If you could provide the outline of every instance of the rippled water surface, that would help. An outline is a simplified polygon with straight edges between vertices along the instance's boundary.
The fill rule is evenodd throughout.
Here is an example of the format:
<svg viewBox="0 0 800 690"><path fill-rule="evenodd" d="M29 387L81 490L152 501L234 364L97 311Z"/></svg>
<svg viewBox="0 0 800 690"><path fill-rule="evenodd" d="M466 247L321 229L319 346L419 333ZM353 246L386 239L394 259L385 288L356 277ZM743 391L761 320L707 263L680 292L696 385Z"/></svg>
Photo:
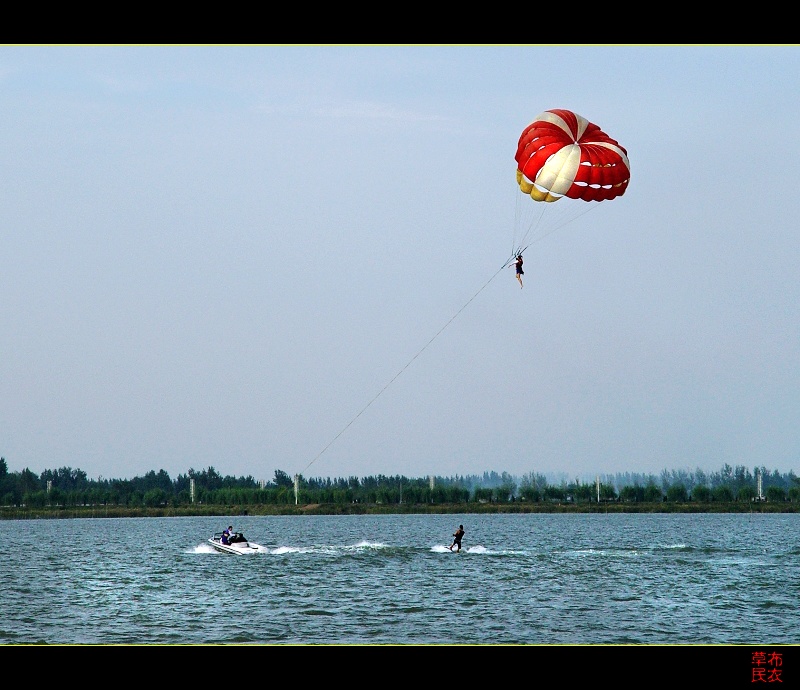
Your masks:
<svg viewBox="0 0 800 690"><path fill-rule="evenodd" d="M0 621L0 643L101 644L366 644L798 644L800 637L800 514L750 514L420 515L26 520L0 522L2 581L6 590ZM205 540L229 523L266 549L243 556L216 553ZM460 555L444 549L459 523L467 530Z"/></svg>

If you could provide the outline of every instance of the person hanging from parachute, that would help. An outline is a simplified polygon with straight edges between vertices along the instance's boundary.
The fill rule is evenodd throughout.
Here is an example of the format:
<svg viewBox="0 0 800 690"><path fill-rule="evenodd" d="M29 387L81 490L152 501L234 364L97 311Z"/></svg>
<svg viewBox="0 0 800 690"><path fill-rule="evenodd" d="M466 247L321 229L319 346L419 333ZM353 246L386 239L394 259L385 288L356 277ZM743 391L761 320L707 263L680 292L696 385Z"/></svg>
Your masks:
<svg viewBox="0 0 800 690"><path fill-rule="evenodd" d="M630 179L630 164L626 149L596 125L572 111L563 108L543 111L523 131L519 139L515 159L517 163L516 178L520 191L536 202L554 203L564 197L589 202L607 201L623 195L627 189ZM522 247L519 247L509 265L516 266L516 276L522 288Z"/></svg>
<svg viewBox="0 0 800 690"><path fill-rule="evenodd" d="M523 257L521 253L517 252L515 256L515 259L511 266L515 267L516 271L516 278L519 283L521 288L523 288L523 284L522 277L524 275L523 266Z"/></svg>

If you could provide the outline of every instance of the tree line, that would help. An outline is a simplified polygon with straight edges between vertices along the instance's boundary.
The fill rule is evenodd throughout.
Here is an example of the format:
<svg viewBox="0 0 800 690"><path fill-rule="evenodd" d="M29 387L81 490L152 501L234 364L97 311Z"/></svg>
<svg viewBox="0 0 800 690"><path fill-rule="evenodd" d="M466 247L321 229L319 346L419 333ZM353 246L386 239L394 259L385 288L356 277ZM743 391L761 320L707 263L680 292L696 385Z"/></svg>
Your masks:
<svg viewBox="0 0 800 690"><path fill-rule="evenodd" d="M675 502L725 503L761 500L773 502L800 502L800 479L791 470L788 474L764 468L724 465L719 472L663 470L660 475L629 473L598 476L592 481L532 473L516 477L508 473L486 472L482 475L410 478L401 475L335 478L297 478L297 487L293 477L278 469L270 482L259 482L251 476L223 476L214 467L198 470L191 469L173 479L164 469L129 479L89 479L84 471L67 467L44 471L38 476L27 468L19 472L9 472L6 460L0 457L0 506L36 507L53 506L112 506L131 507L185 506L194 503L209 505L328 504L356 503L379 504L441 504L529 502L637 502L642 503Z"/></svg>

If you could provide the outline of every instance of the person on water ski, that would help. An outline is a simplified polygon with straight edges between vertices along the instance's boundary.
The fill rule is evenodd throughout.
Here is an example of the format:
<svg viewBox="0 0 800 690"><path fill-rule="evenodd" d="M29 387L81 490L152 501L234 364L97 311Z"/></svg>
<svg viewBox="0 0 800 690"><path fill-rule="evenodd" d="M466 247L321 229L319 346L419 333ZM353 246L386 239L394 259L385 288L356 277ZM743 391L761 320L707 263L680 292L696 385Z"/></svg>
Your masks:
<svg viewBox="0 0 800 690"><path fill-rule="evenodd" d="M461 542L463 537L465 533L463 525L459 525L459 528L453 534L454 539L453 543L448 548L452 551L454 546L457 546L457 552L460 552L461 548Z"/></svg>

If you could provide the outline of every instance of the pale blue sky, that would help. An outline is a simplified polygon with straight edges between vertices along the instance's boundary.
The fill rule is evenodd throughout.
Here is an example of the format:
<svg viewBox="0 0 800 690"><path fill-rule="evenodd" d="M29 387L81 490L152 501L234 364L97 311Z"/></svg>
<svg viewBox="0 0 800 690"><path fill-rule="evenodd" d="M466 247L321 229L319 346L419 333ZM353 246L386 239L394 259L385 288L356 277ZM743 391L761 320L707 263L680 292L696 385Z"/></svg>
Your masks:
<svg viewBox="0 0 800 690"><path fill-rule="evenodd" d="M798 472L800 448L799 160L800 52L797 46L191 46L89 47L0 45L0 451L11 471L79 468L93 478L128 478L164 468L172 476L213 466L221 473L270 480L277 469L310 477L562 473L572 477L679 469L718 471L725 464ZM595 205L563 199L533 221L541 206L520 193L515 181L516 140L535 115L552 108L571 109L600 126L628 150L632 181L624 197ZM524 290L502 265L527 231Z"/></svg>

